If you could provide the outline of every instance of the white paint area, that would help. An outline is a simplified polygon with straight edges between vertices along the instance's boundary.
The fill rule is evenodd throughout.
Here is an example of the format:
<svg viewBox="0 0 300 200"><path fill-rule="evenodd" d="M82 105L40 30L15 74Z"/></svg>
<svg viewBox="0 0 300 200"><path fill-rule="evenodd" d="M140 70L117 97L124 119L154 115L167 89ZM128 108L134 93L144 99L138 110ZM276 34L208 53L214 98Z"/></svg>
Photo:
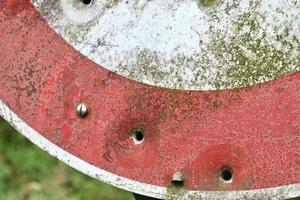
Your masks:
<svg viewBox="0 0 300 200"><path fill-rule="evenodd" d="M42 15L59 34L78 51L101 66L128 78L152 85L176 89L207 90L223 89L247 86L275 79L283 75L300 70L299 58L300 54L300 0L259 0L233 0L218 1L212 6L202 6L198 0L117 0L95 0L89 5L85 5L78 0L32 0L34 4ZM262 70L265 73L256 73L245 80L234 76L250 70ZM268 63L270 70L260 69L258 63ZM252 62L244 64L240 52ZM260 43L258 48L253 50L254 43ZM278 57L283 60L273 59L272 53ZM261 48L265 55L261 56Z"/></svg>
<svg viewBox="0 0 300 200"><path fill-rule="evenodd" d="M33 143L50 154L72 167L80 171L89 176L117 187L136 193L156 198L164 199L169 195L166 187L157 186L125 178L114 174L94 166L67 152L45 138L27 124L14 113L4 102L0 100L0 116L10 123L14 128L25 136ZM292 198L300 196L300 183L272 188L252 190L247 190L227 192L216 192L194 191L186 191L179 196L172 198L181 199L192 199L211 200L211 199L218 200L228 200L251 199L255 200L268 199L276 200L283 199Z"/></svg>

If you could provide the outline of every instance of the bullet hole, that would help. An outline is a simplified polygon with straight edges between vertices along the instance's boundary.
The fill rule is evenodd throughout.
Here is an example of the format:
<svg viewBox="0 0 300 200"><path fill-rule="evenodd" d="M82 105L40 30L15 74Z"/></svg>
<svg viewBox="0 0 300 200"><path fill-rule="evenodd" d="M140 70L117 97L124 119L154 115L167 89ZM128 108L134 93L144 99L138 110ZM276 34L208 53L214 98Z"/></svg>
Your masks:
<svg viewBox="0 0 300 200"><path fill-rule="evenodd" d="M184 181L182 180L172 180L171 182L172 186L177 187L183 187L184 185Z"/></svg>
<svg viewBox="0 0 300 200"><path fill-rule="evenodd" d="M178 172L174 173L174 174L172 178L172 181L171 182L172 186L177 187L183 187L184 185L184 176L181 172Z"/></svg>
<svg viewBox="0 0 300 200"><path fill-rule="evenodd" d="M92 0L81 0L82 3L86 5L88 5L92 3Z"/></svg>
<svg viewBox="0 0 300 200"><path fill-rule="evenodd" d="M220 172L220 179L225 182L231 182L233 178L233 172L231 168L227 167L223 168Z"/></svg>
<svg viewBox="0 0 300 200"><path fill-rule="evenodd" d="M138 128L134 128L133 130L132 128L131 134L133 141L135 144L139 144L143 142L144 138L144 129Z"/></svg>

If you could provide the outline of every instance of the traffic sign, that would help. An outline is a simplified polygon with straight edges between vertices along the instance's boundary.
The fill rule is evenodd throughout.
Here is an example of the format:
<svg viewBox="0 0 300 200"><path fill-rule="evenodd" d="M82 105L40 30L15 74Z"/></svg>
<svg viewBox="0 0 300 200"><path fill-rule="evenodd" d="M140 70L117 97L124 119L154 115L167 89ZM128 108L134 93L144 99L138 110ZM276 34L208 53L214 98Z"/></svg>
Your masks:
<svg viewBox="0 0 300 200"><path fill-rule="evenodd" d="M300 82L299 47L300 3L294 0L222 1L183 0L121 1L105 0L31 0L1 0L0 5L0 85L0 114L21 133L38 146L74 168L90 176L120 188L155 198L208 199L241 199L245 198L260 199L282 199L300 196Z"/></svg>

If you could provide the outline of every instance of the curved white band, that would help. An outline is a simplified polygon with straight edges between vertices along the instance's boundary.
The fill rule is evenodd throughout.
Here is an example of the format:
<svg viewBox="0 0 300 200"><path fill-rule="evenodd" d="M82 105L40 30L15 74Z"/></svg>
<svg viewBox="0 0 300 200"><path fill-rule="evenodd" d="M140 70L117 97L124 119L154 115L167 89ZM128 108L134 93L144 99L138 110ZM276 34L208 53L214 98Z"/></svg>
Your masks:
<svg viewBox="0 0 300 200"><path fill-rule="evenodd" d="M123 0L92 0L91 5L85 5L79 0L32 0L37 9L60 36L82 54L102 66L125 77L152 85L176 89L211 90L234 88L252 85L275 79L284 75L300 70L300 2L293 0L227 0L223 1L215 0L133 0L129 1ZM200 2L215 2L211 5L207 5Z"/></svg>

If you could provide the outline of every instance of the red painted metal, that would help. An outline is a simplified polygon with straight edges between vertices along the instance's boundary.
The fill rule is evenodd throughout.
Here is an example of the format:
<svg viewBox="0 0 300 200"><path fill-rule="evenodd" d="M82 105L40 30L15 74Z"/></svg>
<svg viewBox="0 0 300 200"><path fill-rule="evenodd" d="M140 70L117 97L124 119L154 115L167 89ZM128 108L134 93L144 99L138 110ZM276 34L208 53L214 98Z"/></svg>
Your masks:
<svg viewBox="0 0 300 200"><path fill-rule="evenodd" d="M29 1L11 0L1 0L0 5L0 98L23 120L49 140L81 159L115 174L135 180L159 186L169 186L174 172L182 171L186 179L186 188L208 190L232 190L266 188L296 183L300 183L300 72L295 73L277 80L246 88L217 91L194 91L172 90L142 84L122 77L101 67L82 56L57 35L39 15ZM235 178L230 184L220 184L219 173L222 167L231 167ZM130 136L132 128L141 128L145 130L144 141L140 144L134 144ZM89 105L90 112L86 118L79 118L76 114L76 104L83 102Z"/></svg>

